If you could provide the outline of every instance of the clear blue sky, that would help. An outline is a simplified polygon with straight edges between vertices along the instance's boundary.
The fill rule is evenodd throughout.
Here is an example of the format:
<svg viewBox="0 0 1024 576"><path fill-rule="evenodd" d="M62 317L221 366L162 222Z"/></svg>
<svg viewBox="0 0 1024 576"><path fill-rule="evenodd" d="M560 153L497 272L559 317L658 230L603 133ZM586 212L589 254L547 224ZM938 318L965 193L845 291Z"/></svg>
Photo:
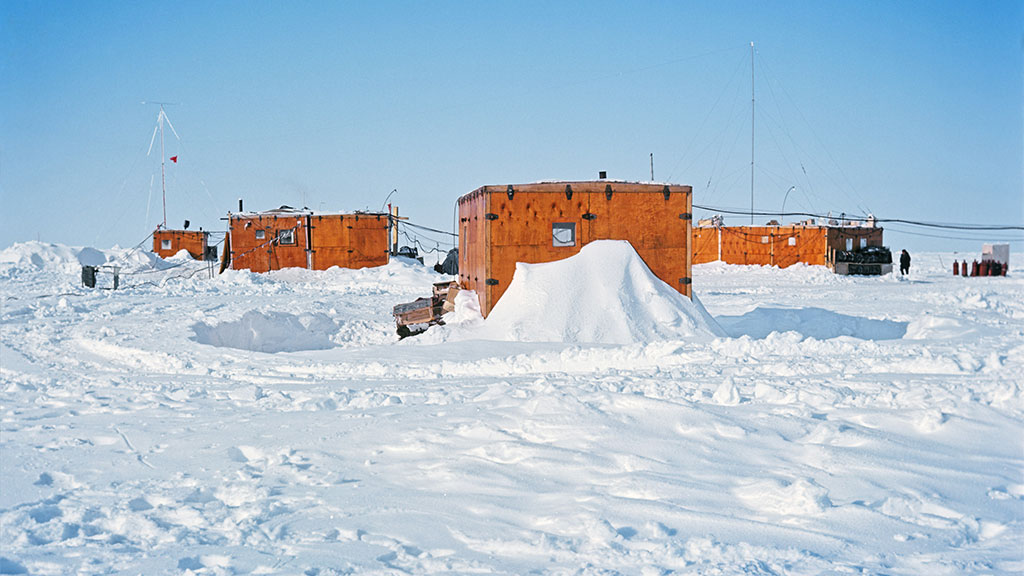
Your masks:
<svg viewBox="0 0 1024 576"><path fill-rule="evenodd" d="M654 180L693 185L697 204L750 209L750 41L755 42L755 206L762 211L786 211L872 213L881 218L988 224L1024 224L1022 51L1024 46L1024 2L1004 2L529 2L65 2L6 0L0 3L0 248L27 239L97 247L132 246L143 240L161 220L159 148L146 157L158 109L141 101L163 101L181 140L166 132L167 156L179 155L179 164L167 164L167 223L222 231L222 218L243 196L246 209L263 210L286 204L328 211L379 210L389 192L403 214L425 226L450 229L455 199L481 185L595 178L601 169L615 179L650 180L650 155L654 154ZM895 248L979 251L983 239L1022 238L1024 233L909 235L887 226L886 243ZM743 215L726 223L750 223Z"/></svg>

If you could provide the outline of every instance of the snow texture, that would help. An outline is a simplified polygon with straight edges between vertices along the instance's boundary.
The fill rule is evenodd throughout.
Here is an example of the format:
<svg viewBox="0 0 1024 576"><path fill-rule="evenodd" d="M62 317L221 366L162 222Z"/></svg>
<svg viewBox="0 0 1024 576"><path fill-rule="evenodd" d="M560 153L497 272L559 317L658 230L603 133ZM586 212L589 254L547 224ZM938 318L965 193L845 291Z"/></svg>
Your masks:
<svg viewBox="0 0 1024 576"><path fill-rule="evenodd" d="M373 269L211 274L206 264L176 257L164 261L143 252L24 243L0 251L0 465L0 574L787 574L1018 574L1024 571L1024 282L1014 274L1024 263L1018 256L1007 278L953 278L950 254L916 254L910 277L840 277L818 267L773 268L708 264L694 267L695 303L675 299L622 245L598 246L570 262L520 267L508 301L484 322L471 293L460 293L449 327L399 342L390 307L425 295L441 275L408 260ZM81 264L120 266L121 290L81 288Z"/></svg>

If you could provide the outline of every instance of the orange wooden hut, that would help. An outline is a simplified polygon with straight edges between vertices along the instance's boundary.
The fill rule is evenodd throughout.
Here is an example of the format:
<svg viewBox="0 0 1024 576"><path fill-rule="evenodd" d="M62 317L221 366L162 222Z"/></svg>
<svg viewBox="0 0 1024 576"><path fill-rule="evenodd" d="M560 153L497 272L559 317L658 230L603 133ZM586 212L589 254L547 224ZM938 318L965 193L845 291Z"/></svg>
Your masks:
<svg viewBox="0 0 1024 576"><path fill-rule="evenodd" d="M387 264L389 253L389 216L385 213L320 214L307 210L298 210L283 206L278 209L258 213L244 212L229 214L229 228L225 257L233 269L246 269L256 272L264 272L292 267L322 270L335 266L346 268L363 268Z"/></svg>
<svg viewBox="0 0 1024 576"><path fill-rule="evenodd" d="M172 230L159 226L153 233L153 252L162 258L167 258L175 255L182 250L186 250L193 259L200 260L217 260L217 247L209 245L209 232L204 231Z"/></svg>
<svg viewBox="0 0 1024 576"><path fill-rule="evenodd" d="M601 239L628 240L654 274L686 296L691 296L691 232L692 188L688 186L599 180L575 182L553 182L516 185L483 186L459 198L459 282L462 288L476 291L485 317L511 283L516 263L541 263L562 259L577 253L589 242Z"/></svg>
<svg viewBox="0 0 1024 576"><path fill-rule="evenodd" d="M870 222L862 223L858 222L845 225L816 225L812 220L801 224L757 226L698 226L694 228L694 236L692 261L696 264L718 261L733 264L768 265L783 268L799 263L835 267L835 253L842 251L854 251L869 247L883 246L883 229Z"/></svg>

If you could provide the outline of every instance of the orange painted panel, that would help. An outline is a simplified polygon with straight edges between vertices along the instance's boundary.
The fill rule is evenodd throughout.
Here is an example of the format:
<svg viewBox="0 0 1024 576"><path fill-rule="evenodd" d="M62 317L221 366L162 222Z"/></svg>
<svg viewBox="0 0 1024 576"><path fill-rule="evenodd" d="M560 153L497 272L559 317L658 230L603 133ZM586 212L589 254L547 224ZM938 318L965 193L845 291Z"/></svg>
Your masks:
<svg viewBox="0 0 1024 576"><path fill-rule="evenodd" d="M719 236L720 232L719 228L713 227L694 227L692 231L693 259L693 264L701 264L719 260Z"/></svg>
<svg viewBox="0 0 1024 576"><path fill-rule="evenodd" d="M461 287L477 292L482 309L485 301L487 270L487 249L485 216L488 211L488 196L482 188L460 198L459 203L459 279Z"/></svg>
<svg viewBox="0 0 1024 576"><path fill-rule="evenodd" d="M334 215L318 215L310 217L312 248L312 268L318 270L325 270L334 266L349 268L350 258L350 250L348 246L348 229L341 215Z"/></svg>
<svg viewBox="0 0 1024 576"><path fill-rule="evenodd" d="M723 227L722 231L721 246L722 261L731 264L756 265L770 265L771 257L771 235L765 227Z"/></svg>
<svg viewBox="0 0 1024 576"><path fill-rule="evenodd" d="M347 244L345 249L349 252L348 267L355 269L387 265L389 257L388 216L381 214L357 214L343 216L343 224L347 232ZM315 238L319 239L319 235L314 234Z"/></svg>

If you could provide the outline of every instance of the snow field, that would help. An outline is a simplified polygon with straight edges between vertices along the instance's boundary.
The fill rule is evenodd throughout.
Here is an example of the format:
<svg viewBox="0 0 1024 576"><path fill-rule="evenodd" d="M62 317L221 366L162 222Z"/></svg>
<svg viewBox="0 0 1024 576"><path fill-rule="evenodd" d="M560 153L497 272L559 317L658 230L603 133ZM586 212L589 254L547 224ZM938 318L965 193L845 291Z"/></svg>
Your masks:
<svg viewBox="0 0 1024 576"><path fill-rule="evenodd" d="M476 326L462 325L397 342L389 307L425 294L437 276L419 265L398 262L375 270L184 276L191 263L150 275L159 281L118 292L78 289L78 249L28 243L1 252L0 437L4 484L0 496L0 573L291 574L671 574L1013 574L1024 570L1024 468L1022 378L1024 363L1024 282L1011 278L948 279L938 255L916 255L911 278L840 278L812 266L784 270L711 264L695 267L695 292L728 336L701 334L636 338L624 343L494 341L465 338Z"/></svg>

